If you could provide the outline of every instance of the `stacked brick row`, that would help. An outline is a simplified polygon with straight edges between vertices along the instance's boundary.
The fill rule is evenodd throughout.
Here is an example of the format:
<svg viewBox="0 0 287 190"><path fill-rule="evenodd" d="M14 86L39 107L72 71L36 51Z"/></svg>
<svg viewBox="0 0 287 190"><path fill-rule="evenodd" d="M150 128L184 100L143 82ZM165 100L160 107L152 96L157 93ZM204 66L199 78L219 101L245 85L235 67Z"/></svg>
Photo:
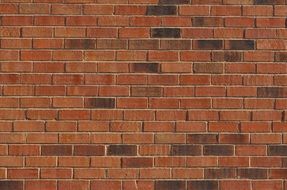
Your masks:
<svg viewBox="0 0 287 190"><path fill-rule="evenodd" d="M208 190L287 190L287 18L287 0L5 0L1 0L0 8L0 190Z"/></svg>

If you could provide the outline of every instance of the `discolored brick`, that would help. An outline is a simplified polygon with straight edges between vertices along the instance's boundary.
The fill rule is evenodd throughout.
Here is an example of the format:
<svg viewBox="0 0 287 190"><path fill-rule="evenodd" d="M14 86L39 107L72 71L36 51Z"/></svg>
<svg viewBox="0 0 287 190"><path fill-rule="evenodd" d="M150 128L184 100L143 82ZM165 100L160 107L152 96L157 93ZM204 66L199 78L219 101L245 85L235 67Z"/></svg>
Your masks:
<svg viewBox="0 0 287 190"><path fill-rule="evenodd" d="M287 89L282 87L258 87L257 90L257 97L264 98L282 98L287 97Z"/></svg>
<svg viewBox="0 0 287 190"><path fill-rule="evenodd" d="M159 2L157 3L162 4L189 4L190 2L190 0L159 0Z"/></svg>
<svg viewBox="0 0 287 190"><path fill-rule="evenodd" d="M238 177L242 178L253 179L266 179L267 177L267 170L265 169L259 169L248 168L244 169L238 169Z"/></svg>
<svg viewBox="0 0 287 190"><path fill-rule="evenodd" d="M6 181L2 180L4 181L0 181L0 189L3 190L22 190L24 189L23 182L24 181L10 181L4 180Z"/></svg>
<svg viewBox="0 0 287 190"><path fill-rule="evenodd" d="M148 5L146 14L149 15L175 15L177 14L177 10L176 6L149 6Z"/></svg>
<svg viewBox="0 0 287 190"><path fill-rule="evenodd" d="M226 49L237 50L251 50L255 49L255 44L253 40L228 40L226 43Z"/></svg>
<svg viewBox="0 0 287 190"><path fill-rule="evenodd" d="M92 39L66 39L65 42L65 48L76 49L95 49L95 47L96 41Z"/></svg>
<svg viewBox="0 0 287 190"><path fill-rule="evenodd" d="M74 155L77 156L104 156L105 154L105 147L101 145L76 145L74 148Z"/></svg>
<svg viewBox="0 0 287 190"><path fill-rule="evenodd" d="M185 190L186 188L186 182L184 181L172 180L174 181L156 181L155 184L155 190Z"/></svg>
<svg viewBox="0 0 287 190"><path fill-rule="evenodd" d="M159 49L159 40L129 40L129 49L136 50L154 50Z"/></svg>
<svg viewBox="0 0 287 190"><path fill-rule="evenodd" d="M223 41L221 40L194 40L193 43L193 49L206 50L218 50L223 49Z"/></svg>
<svg viewBox="0 0 287 190"><path fill-rule="evenodd" d="M193 68L194 73L211 73L218 74L223 73L223 64L219 63L194 63Z"/></svg>
<svg viewBox="0 0 287 190"><path fill-rule="evenodd" d="M209 179L229 179L229 178L231 179L236 177L236 169L232 168L218 168L220 169L214 168L216 169L205 169L204 172L204 178Z"/></svg>
<svg viewBox="0 0 287 190"><path fill-rule="evenodd" d="M229 62L238 62L242 61L242 53L240 52L213 52L212 55L212 61L219 62L224 62L222 61Z"/></svg>
<svg viewBox="0 0 287 190"><path fill-rule="evenodd" d="M85 98L85 107L92 108L115 108L115 98Z"/></svg>
<svg viewBox="0 0 287 190"><path fill-rule="evenodd" d="M187 143L194 144L208 144L217 143L218 141L218 135L216 134L187 134Z"/></svg>
<svg viewBox="0 0 287 190"><path fill-rule="evenodd" d="M181 156L186 155L190 156L201 155L202 149L200 145L172 145L171 149L171 153L170 154L174 156L176 155Z"/></svg>
<svg viewBox="0 0 287 190"><path fill-rule="evenodd" d="M177 50L190 50L191 48L191 41L189 40L161 40L160 45L160 49L164 49Z"/></svg>
<svg viewBox="0 0 287 190"><path fill-rule="evenodd" d="M232 145L205 145L203 148L203 154L206 155L225 156L229 156L234 155L234 146Z"/></svg>
<svg viewBox="0 0 287 190"><path fill-rule="evenodd" d="M152 28L151 31L151 37L154 38L180 38L181 34L179 33L181 33L179 28Z"/></svg>
<svg viewBox="0 0 287 190"><path fill-rule="evenodd" d="M268 147L268 155L271 156L287 156L287 146L283 145L271 145L269 146Z"/></svg>
<svg viewBox="0 0 287 190"><path fill-rule="evenodd" d="M201 181L187 181L187 190L216 190L220 189L218 187L218 181L210 181L205 180Z"/></svg>
<svg viewBox="0 0 287 190"><path fill-rule="evenodd" d="M41 147L41 155L48 156L71 156L72 154L72 146L70 145L45 145Z"/></svg>
<svg viewBox="0 0 287 190"><path fill-rule="evenodd" d="M136 156L137 154L137 146L135 145L109 145L107 148L107 155L122 156Z"/></svg>
<svg viewBox="0 0 287 190"><path fill-rule="evenodd" d="M136 97L144 96L142 97L149 96L162 96L163 93L162 88L158 87L132 87L131 90L131 96L138 96Z"/></svg>
<svg viewBox="0 0 287 190"><path fill-rule="evenodd" d="M135 63L131 64L131 72L140 73L156 73L160 72L160 70L159 63Z"/></svg>
<svg viewBox="0 0 287 190"><path fill-rule="evenodd" d="M195 17L193 18L192 19L192 23L193 27L216 27L223 26L224 23L222 18L220 17Z"/></svg>
<svg viewBox="0 0 287 190"><path fill-rule="evenodd" d="M254 0L254 4L257 5L274 5L281 4L285 4L284 0Z"/></svg>
<svg viewBox="0 0 287 190"><path fill-rule="evenodd" d="M145 168L152 167L153 165L153 158L145 157L138 157L136 158L122 158L122 167L125 168Z"/></svg>
<svg viewBox="0 0 287 190"><path fill-rule="evenodd" d="M278 61L283 62L287 62L287 53L283 52L276 52L275 55L275 61L277 61L280 62Z"/></svg>

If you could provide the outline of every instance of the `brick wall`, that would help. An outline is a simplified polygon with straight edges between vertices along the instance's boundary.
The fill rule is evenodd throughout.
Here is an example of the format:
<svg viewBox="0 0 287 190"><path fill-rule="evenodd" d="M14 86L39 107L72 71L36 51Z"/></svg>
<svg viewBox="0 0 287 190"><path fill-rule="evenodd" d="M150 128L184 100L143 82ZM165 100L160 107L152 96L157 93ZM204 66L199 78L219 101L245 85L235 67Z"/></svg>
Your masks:
<svg viewBox="0 0 287 190"><path fill-rule="evenodd" d="M0 190L188 190L287 190L287 59L286 0L0 0L0 171Z"/></svg>

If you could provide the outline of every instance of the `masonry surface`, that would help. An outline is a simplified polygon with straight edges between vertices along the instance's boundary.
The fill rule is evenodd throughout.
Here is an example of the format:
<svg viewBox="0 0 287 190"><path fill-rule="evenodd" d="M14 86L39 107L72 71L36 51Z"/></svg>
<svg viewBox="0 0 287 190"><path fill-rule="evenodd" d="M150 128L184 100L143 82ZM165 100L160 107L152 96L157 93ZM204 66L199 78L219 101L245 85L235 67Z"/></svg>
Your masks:
<svg viewBox="0 0 287 190"><path fill-rule="evenodd" d="M0 0L0 190L287 190L287 5L287 0Z"/></svg>

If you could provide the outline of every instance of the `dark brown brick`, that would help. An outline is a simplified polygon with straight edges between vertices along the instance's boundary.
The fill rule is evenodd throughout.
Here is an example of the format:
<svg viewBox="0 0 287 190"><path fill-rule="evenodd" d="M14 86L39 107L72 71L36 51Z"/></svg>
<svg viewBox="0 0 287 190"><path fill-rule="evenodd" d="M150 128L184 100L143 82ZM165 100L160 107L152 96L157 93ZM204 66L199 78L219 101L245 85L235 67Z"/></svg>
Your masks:
<svg viewBox="0 0 287 190"><path fill-rule="evenodd" d="M41 147L41 155L46 156L71 156L72 154L72 146L70 145L46 145Z"/></svg>
<svg viewBox="0 0 287 190"><path fill-rule="evenodd" d="M161 40L160 45L160 49L164 49L179 50L190 50L191 48L191 41L189 40Z"/></svg>
<svg viewBox="0 0 287 190"><path fill-rule="evenodd" d="M85 107L92 108L115 108L115 98L86 98L85 101Z"/></svg>
<svg viewBox="0 0 287 190"><path fill-rule="evenodd" d="M236 169L230 168L221 168L217 169L205 169L204 172L204 177L207 179L220 179L235 178L236 176Z"/></svg>
<svg viewBox="0 0 287 190"><path fill-rule="evenodd" d="M205 145L203 149L203 154L205 155L209 155L226 156L230 156L234 154L234 147L231 145Z"/></svg>
<svg viewBox="0 0 287 190"><path fill-rule="evenodd" d="M65 42L65 48L76 49L93 49L95 48L96 40L90 39L66 39Z"/></svg>
<svg viewBox="0 0 287 190"><path fill-rule="evenodd" d="M142 158L122 158L122 167L125 168L143 168L152 167L153 165L153 158L146 158L140 157Z"/></svg>
<svg viewBox="0 0 287 190"><path fill-rule="evenodd" d="M189 4L190 2L190 0L159 0L159 2L157 3L162 4Z"/></svg>
<svg viewBox="0 0 287 190"><path fill-rule="evenodd" d="M151 36L154 38L180 38L181 34L180 33L180 29L178 28L154 28L152 29L151 30Z"/></svg>
<svg viewBox="0 0 287 190"><path fill-rule="evenodd" d="M264 98L280 98L287 97L287 88L279 87L258 87L257 90L257 97Z"/></svg>
<svg viewBox="0 0 287 190"><path fill-rule="evenodd" d="M187 143L196 144L202 144L217 143L218 141L218 135L216 134L188 134L187 137Z"/></svg>
<svg viewBox="0 0 287 190"><path fill-rule="evenodd" d="M125 156L136 156L137 154L137 146L135 145L109 145L107 151L107 155Z"/></svg>
<svg viewBox="0 0 287 190"><path fill-rule="evenodd" d="M105 155L105 147L101 145L76 145L74 148L74 155L79 156L101 156Z"/></svg>
<svg viewBox="0 0 287 190"><path fill-rule="evenodd" d="M181 181L175 180L173 181L156 181L155 184L155 190L185 190L186 188L186 183L185 181Z"/></svg>
<svg viewBox="0 0 287 190"><path fill-rule="evenodd" d="M287 156L287 145L272 145L268 147L268 155L273 156Z"/></svg>
<svg viewBox="0 0 287 190"><path fill-rule="evenodd" d="M222 61L229 62L238 62L242 61L242 53L240 52L213 52L212 55L212 60L216 62L224 62Z"/></svg>
<svg viewBox="0 0 287 190"><path fill-rule="evenodd" d="M98 39L97 42L97 49L127 49L128 45L127 40L111 39Z"/></svg>
<svg viewBox="0 0 287 190"><path fill-rule="evenodd" d="M283 52L276 52L275 55L275 61L282 62L287 62L287 53ZM286 20L287 22L287 19Z"/></svg>
<svg viewBox="0 0 287 190"><path fill-rule="evenodd" d="M24 181L8 181L4 180L6 181L0 181L0 189L3 190L22 190L24 189L23 182Z"/></svg>
<svg viewBox="0 0 287 190"><path fill-rule="evenodd" d="M250 139L248 134L220 134L219 137L219 143L228 144L246 144L250 143Z"/></svg>
<svg viewBox="0 0 287 190"><path fill-rule="evenodd" d="M218 190L218 182L216 181L210 181L204 180L206 181L187 181L187 190Z"/></svg>
<svg viewBox="0 0 287 190"><path fill-rule="evenodd" d="M230 40L226 42L226 48L224 49L239 50L251 50L255 49L254 42L253 40Z"/></svg>
<svg viewBox="0 0 287 190"><path fill-rule="evenodd" d="M192 21L193 28L194 27L216 27L223 26L223 22L224 23L222 18L218 17L194 17Z"/></svg>
<svg viewBox="0 0 287 190"><path fill-rule="evenodd" d="M156 73L160 72L160 68L158 63L135 63L131 64L131 72L142 73Z"/></svg>
<svg viewBox="0 0 287 190"><path fill-rule="evenodd" d="M282 158L282 165L283 167L287 167L287 158Z"/></svg>
<svg viewBox="0 0 287 190"><path fill-rule="evenodd" d="M238 174L237 174L239 178L256 179L266 179L267 177L267 170L265 169L255 169L247 168L245 169L238 169Z"/></svg>
<svg viewBox="0 0 287 190"><path fill-rule="evenodd" d="M149 15L175 15L177 14L177 10L176 6L149 6L148 5L146 14Z"/></svg>
<svg viewBox="0 0 287 190"><path fill-rule="evenodd" d="M194 40L193 45L193 49L208 50L219 50L223 48L223 41L221 40Z"/></svg>
<svg viewBox="0 0 287 190"><path fill-rule="evenodd" d="M193 68L194 73L211 73L218 74L223 73L223 64L221 63L194 63Z"/></svg>
<svg viewBox="0 0 287 190"><path fill-rule="evenodd" d="M284 0L254 0L254 4L257 5L272 5L283 4L281 5L285 4Z"/></svg>
<svg viewBox="0 0 287 190"><path fill-rule="evenodd" d="M154 97L162 96L162 88L160 87L132 87L131 90L131 96L144 96L142 97L151 96L156 96Z"/></svg>
<svg viewBox="0 0 287 190"><path fill-rule="evenodd" d="M202 149L200 145L173 145L171 148L171 155L190 155L194 156L197 155L201 155Z"/></svg>
<svg viewBox="0 0 287 190"><path fill-rule="evenodd" d="M159 40L129 40L129 49L136 50L154 50L159 49Z"/></svg>

